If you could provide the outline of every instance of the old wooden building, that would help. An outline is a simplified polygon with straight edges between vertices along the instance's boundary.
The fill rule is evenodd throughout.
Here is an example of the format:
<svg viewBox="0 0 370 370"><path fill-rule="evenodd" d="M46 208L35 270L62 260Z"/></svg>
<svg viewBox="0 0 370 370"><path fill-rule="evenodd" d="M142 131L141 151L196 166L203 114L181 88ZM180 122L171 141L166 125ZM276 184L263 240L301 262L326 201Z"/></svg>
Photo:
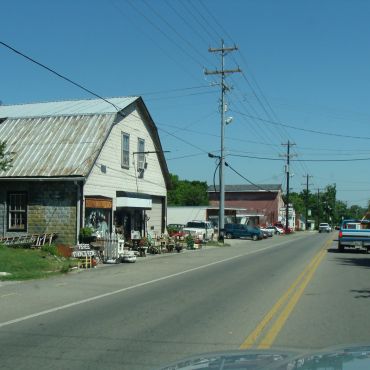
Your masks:
<svg viewBox="0 0 370 370"><path fill-rule="evenodd" d="M0 141L6 141L7 150L14 153L13 166L5 171L0 171L0 237L29 233L57 233L59 243L76 243L81 228L88 225L99 235L116 229L124 234L127 239L133 230L143 235L149 230L158 233L165 231L167 190L170 179L157 129L141 97L109 98L109 102L99 99L0 106Z"/></svg>

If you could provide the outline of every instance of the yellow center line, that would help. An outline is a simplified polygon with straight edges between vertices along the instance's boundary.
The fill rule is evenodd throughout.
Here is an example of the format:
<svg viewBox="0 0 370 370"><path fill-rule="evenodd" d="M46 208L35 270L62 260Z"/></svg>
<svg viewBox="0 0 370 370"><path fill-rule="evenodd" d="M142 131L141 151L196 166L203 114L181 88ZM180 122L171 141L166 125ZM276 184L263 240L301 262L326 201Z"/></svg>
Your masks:
<svg viewBox="0 0 370 370"><path fill-rule="evenodd" d="M271 309L241 345L239 349L247 349L252 347L256 342L258 338L269 323L288 299L289 297L296 288L308 271L313 267L320 257L322 252L325 251L328 245L329 241L323 247L312 259L284 294L279 299Z"/></svg>
<svg viewBox="0 0 370 370"><path fill-rule="evenodd" d="M319 266L326 253L325 249L321 253L319 258L313 267L309 272L300 286L294 294L286 306L261 342L258 347L260 349L265 349L270 348L279 333L283 327L289 316L300 299L307 286L312 279L315 272Z"/></svg>

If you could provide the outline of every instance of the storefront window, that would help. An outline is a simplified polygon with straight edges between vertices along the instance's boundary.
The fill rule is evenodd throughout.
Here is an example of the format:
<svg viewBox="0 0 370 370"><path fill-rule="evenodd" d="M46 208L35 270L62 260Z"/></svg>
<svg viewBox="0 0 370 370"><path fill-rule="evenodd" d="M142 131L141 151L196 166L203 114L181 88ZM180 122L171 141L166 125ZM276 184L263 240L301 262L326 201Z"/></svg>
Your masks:
<svg viewBox="0 0 370 370"><path fill-rule="evenodd" d="M93 230L96 235L101 237L110 232L111 218L111 210L107 209L87 208L85 211L85 227L89 227Z"/></svg>
<svg viewBox="0 0 370 370"><path fill-rule="evenodd" d="M89 227L93 230L95 235L99 237L103 237L107 233L111 233L112 200L111 198L99 197L87 197L85 200L85 221L84 226Z"/></svg>

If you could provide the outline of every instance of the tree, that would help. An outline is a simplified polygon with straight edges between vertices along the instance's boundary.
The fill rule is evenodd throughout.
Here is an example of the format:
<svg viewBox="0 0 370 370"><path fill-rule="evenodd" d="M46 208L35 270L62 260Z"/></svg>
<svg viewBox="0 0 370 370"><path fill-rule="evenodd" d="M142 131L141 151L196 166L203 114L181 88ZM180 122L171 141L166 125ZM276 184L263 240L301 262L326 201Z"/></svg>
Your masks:
<svg viewBox="0 0 370 370"><path fill-rule="evenodd" d="M322 214L321 219L324 222L332 223L335 222L336 218L335 212L336 196L336 185L334 184L332 185L328 185L325 189L325 190L322 194L320 201L322 210Z"/></svg>
<svg viewBox="0 0 370 370"><path fill-rule="evenodd" d="M349 214L348 210L347 205L346 203L340 200L338 200L336 201L335 210L335 214L334 223L337 225L341 223L342 219L349 218Z"/></svg>
<svg viewBox="0 0 370 370"><path fill-rule="evenodd" d="M4 171L10 168L13 160L12 155L14 153L7 152L6 149L6 143L5 141L1 142L0 140L0 171Z"/></svg>
<svg viewBox="0 0 370 370"><path fill-rule="evenodd" d="M196 181L180 180L177 175L170 174L171 179L172 187L168 192L168 205L185 206L195 206L208 205L209 203L207 190L208 186L206 182Z"/></svg>
<svg viewBox="0 0 370 370"><path fill-rule="evenodd" d="M361 207L357 205L352 205L348 210L349 218L359 219L363 218L366 212L366 208Z"/></svg>
<svg viewBox="0 0 370 370"><path fill-rule="evenodd" d="M289 196L289 200L293 205L294 211L295 209L296 214L305 214L305 198L301 193L291 192Z"/></svg>

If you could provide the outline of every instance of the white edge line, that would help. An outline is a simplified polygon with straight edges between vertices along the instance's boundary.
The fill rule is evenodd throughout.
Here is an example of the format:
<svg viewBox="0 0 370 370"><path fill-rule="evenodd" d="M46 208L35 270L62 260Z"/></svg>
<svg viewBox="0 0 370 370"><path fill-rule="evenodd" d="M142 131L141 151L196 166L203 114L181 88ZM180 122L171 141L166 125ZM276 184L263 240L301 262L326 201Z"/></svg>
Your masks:
<svg viewBox="0 0 370 370"><path fill-rule="evenodd" d="M165 276L156 279L133 285L128 287L113 291L77 301L64 305L45 310L32 314L15 319L0 323L0 328L41 316L86 303L87 303L111 296L140 287L148 285L171 278L185 274L191 272L202 269L225 262L241 257L257 253L266 250L271 249L284 244L284 242L276 245L271 246L260 249L255 250L248 253L234 256L221 260L213 262L186 270Z"/></svg>

